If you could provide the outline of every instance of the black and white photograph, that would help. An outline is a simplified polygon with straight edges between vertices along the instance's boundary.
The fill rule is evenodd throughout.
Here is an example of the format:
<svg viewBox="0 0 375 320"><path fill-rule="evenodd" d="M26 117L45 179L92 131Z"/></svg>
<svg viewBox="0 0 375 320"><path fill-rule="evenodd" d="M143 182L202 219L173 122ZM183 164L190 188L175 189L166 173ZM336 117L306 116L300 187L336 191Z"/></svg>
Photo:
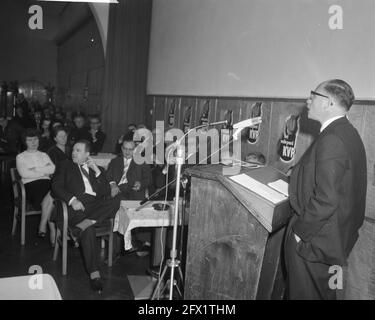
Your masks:
<svg viewBox="0 0 375 320"><path fill-rule="evenodd" d="M129 316L136 318L175 318L195 316L236 318L247 313L249 300L375 300L375 51L375 0L1 0L0 8L0 300L125 300Z"/></svg>

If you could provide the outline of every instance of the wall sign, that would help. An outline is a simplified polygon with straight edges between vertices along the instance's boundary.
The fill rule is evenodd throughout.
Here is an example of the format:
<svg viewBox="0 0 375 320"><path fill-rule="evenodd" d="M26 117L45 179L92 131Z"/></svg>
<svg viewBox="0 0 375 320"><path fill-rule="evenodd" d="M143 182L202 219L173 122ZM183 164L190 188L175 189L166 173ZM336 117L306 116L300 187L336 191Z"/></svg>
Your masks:
<svg viewBox="0 0 375 320"><path fill-rule="evenodd" d="M190 106L186 108L184 116L183 125L183 130L185 134L188 132L191 127L192 109L192 107Z"/></svg>
<svg viewBox="0 0 375 320"><path fill-rule="evenodd" d="M223 118L220 120L227 120L228 122L227 124L223 124L221 130L221 137L222 145L225 144L229 143L232 129L231 127L233 124L233 111L231 110L226 110L226 111Z"/></svg>
<svg viewBox="0 0 375 320"><path fill-rule="evenodd" d="M175 123L175 114L176 106L178 102L178 100L177 99L173 99L170 106L168 116L168 125L170 128L174 127Z"/></svg>
<svg viewBox="0 0 375 320"><path fill-rule="evenodd" d="M259 141L260 131L261 124L258 124L254 126L249 128L248 136L247 138L247 142L250 144L255 144ZM262 102L257 102L251 106L250 118L261 117L262 115Z"/></svg>
<svg viewBox="0 0 375 320"><path fill-rule="evenodd" d="M296 151L296 143L299 131L299 121L300 117L297 115L289 115L285 120L285 122L282 136L279 142L278 154L283 162L287 163L293 161Z"/></svg>

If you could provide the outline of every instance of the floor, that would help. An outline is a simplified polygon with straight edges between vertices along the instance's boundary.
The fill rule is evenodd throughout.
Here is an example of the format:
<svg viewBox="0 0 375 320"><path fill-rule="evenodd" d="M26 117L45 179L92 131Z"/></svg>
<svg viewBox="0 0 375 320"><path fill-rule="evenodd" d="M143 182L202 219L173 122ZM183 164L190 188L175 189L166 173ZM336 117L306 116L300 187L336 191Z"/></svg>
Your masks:
<svg viewBox="0 0 375 320"><path fill-rule="evenodd" d="M100 250L101 272L104 282L104 289L101 294L91 291L89 284L88 276L85 271L81 254L79 249L68 247L68 271L66 276L62 276L61 271L61 255L56 262L52 261L53 250L51 247L47 238L41 239L36 236L36 233L39 221L39 216L33 216L27 217L26 224L26 246L20 246L20 228L18 227L15 237L11 236L12 221L13 217L12 193L8 179L4 179L0 186L0 277L6 277L27 275L30 267L34 265L40 266L44 273L50 274L55 280L63 299L73 300L77 299L100 300L107 300L111 299L122 300L130 300L134 299L133 293L126 275L145 275L146 271L149 266L150 256L140 257L135 254L123 256L110 268L104 263L106 250L100 249L100 243L98 239L98 252Z"/></svg>

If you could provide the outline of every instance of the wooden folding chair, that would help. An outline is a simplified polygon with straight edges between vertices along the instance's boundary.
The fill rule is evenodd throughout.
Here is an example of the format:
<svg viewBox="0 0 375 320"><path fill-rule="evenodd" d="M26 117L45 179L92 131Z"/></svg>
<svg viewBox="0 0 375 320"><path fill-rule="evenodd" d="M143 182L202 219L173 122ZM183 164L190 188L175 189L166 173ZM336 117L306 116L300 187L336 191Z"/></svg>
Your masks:
<svg viewBox="0 0 375 320"><path fill-rule="evenodd" d="M30 204L27 203L26 198L26 194L25 187L18 172L16 168L11 168L10 171L12 183L14 198L14 210L12 231L12 235L15 235L18 220L21 220L21 245L25 245L26 216L41 214L41 211L32 209Z"/></svg>

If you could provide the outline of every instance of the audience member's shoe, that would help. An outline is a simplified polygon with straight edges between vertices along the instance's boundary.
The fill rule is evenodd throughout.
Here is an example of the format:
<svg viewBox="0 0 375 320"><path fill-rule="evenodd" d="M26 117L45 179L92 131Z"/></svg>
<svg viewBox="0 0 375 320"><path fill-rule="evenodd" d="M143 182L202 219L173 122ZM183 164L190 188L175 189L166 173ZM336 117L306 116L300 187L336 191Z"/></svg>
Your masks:
<svg viewBox="0 0 375 320"><path fill-rule="evenodd" d="M71 238L67 240L68 245L73 248L79 248L79 243L74 240Z"/></svg>
<svg viewBox="0 0 375 320"><path fill-rule="evenodd" d="M124 253L123 251L124 255L127 255L132 254L136 252L137 252L137 248L133 247L131 249L125 250L124 249Z"/></svg>
<svg viewBox="0 0 375 320"><path fill-rule="evenodd" d="M46 232L44 232L38 231L38 234L37 234L39 238L45 238L46 236Z"/></svg>
<svg viewBox="0 0 375 320"><path fill-rule="evenodd" d="M148 274L155 278L159 278L160 274L160 266L156 266L154 267L148 268L146 272Z"/></svg>
<svg viewBox="0 0 375 320"><path fill-rule="evenodd" d="M90 283L91 289L94 291L98 291L96 292L101 293L103 290L103 284L101 278L96 278L94 279L90 279Z"/></svg>

